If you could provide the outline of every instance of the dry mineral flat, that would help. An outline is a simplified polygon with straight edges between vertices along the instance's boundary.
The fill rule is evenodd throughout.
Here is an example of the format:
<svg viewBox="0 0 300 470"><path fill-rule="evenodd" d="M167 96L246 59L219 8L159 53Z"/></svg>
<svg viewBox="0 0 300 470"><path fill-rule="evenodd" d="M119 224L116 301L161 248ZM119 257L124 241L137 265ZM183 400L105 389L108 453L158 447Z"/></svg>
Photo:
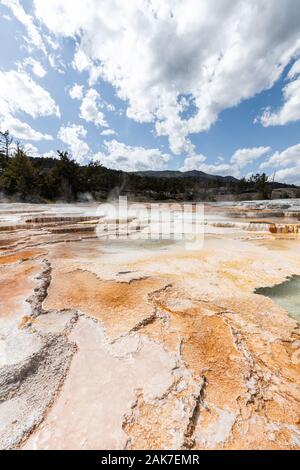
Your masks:
<svg viewBox="0 0 300 470"><path fill-rule="evenodd" d="M291 276L300 275L300 200L253 203L206 205L203 223L203 242L188 248L184 240L161 239L146 240L147 220L118 219L118 237L112 240L113 221L95 204L62 205L0 204L0 448L9 449L300 449L300 396L299 381L300 359L300 326L276 300L256 293L256 289L280 284ZM123 235L129 231L133 235L129 240Z"/></svg>

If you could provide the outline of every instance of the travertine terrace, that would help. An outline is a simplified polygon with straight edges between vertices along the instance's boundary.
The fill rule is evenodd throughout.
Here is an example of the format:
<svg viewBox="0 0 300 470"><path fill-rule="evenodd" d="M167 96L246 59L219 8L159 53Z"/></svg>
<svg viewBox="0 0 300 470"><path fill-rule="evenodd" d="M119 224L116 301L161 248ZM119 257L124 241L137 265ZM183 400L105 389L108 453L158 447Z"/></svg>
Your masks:
<svg viewBox="0 0 300 470"><path fill-rule="evenodd" d="M105 239L110 229L110 221L102 215L98 205L33 205L19 204L0 204L0 448L31 449L300 449L299 402L300 335L298 323L273 301L255 293L255 288L282 283L288 276L300 274L300 201L271 203L210 206L205 207L205 234L203 247L187 251L183 242L135 240L127 241ZM134 227L137 232L144 230L142 222Z"/></svg>

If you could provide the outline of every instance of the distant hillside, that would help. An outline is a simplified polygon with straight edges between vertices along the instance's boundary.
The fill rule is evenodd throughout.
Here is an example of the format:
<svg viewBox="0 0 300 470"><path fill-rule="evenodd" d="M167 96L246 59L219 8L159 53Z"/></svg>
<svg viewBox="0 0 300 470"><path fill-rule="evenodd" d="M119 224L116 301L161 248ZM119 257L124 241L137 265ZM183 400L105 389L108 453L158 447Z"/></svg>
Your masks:
<svg viewBox="0 0 300 470"><path fill-rule="evenodd" d="M169 178L192 178L202 180L209 180L229 182L236 182L239 180L231 176L226 176L214 175L208 174L204 172L196 170L184 172L173 170L166 170L162 171L142 171L132 173L137 175L146 177Z"/></svg>
<svg viewBox="0 0 300 470"><path fill-rule="evenodd" d="M172 171L160 171L126 172L105 168L99 163L92 163L81 166L69 156L67 152L58 152L58 158L34 158L27 155L25 149L17 143L16 149L12 152L0 148L0 196L2 200L36 202L105 200L123 195L128 196L131 200L146 201L207 201L288 198L300 197L300 189L295 186L269 181L265 173L254 175L248 179L243 178L239 180L231 176L210 175L197 170L188 172Z"/></svg>

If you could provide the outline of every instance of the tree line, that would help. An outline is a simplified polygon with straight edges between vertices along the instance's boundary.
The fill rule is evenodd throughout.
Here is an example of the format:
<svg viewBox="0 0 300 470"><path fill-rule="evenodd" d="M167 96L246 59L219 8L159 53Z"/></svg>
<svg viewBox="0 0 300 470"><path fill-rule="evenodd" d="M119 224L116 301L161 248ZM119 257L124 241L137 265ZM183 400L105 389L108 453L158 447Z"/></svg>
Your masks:
<svg viewBox="0 0 300 470"><path fill-rule="evenodd" d="M249 179L243 179L235 181L228 181L180 177L182 178L161 178L145 176L105 168L100 163L94 162L81 166L71 158L67 151L57 150L57 158L30 157L20 142L15 142L9 132L0 132L0 192L8 197L13 196L22 201L35 202L64 200L69 202L79 200L88 194L97 200L112 195L126 194L158 200L170 199L181 200L214 200L214 194L239 194L245 192L258 191L263 198L268 198L273 186L265 174L254 175Z"/></svg>

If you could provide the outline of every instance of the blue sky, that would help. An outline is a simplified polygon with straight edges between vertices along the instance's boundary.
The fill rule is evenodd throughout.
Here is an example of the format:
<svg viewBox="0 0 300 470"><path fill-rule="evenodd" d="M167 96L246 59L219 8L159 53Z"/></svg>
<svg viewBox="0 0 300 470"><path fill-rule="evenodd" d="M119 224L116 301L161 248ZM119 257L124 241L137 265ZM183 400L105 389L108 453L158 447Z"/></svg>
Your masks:
<svg viewBox="0 0 300 470"><path fill-rule="evenodd" d="M32 155L54 156L57 149L66 149L81 164L94 160L112 168L127 170L196 169L216 174L242 176L264 171L282 181L300 184L300 16L300 0L214 0L133 0L129 3L119 0L83 0L76 2L69 0L0 0L0 130L8 130L23 143Z"/></svg>

